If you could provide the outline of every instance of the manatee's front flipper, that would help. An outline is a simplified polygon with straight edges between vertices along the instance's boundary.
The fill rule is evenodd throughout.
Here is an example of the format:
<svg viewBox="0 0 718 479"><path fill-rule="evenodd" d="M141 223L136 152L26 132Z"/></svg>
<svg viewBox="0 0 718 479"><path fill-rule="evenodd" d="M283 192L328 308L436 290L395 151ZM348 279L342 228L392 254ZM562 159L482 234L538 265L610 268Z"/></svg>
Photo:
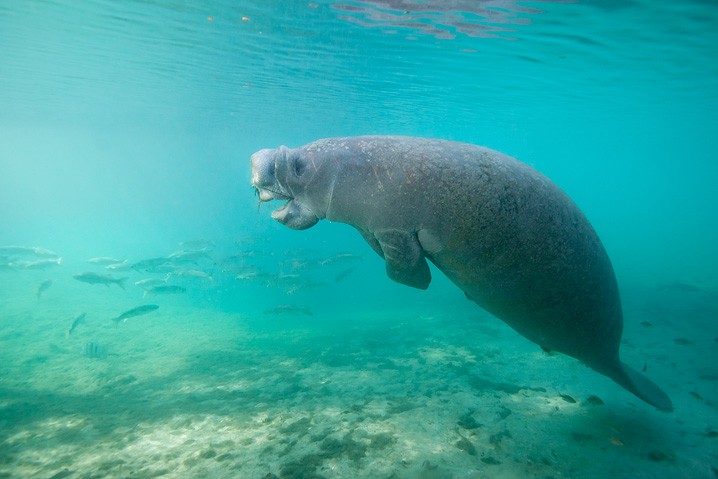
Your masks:
<svg viewBox="0 0 718 479"><path fill-rule="evenodd" d="M431 280L431 274L420 244L415 233L397 230L384 230L371 234L363 233L364 237L375 250L385 259L387 275L394 281L420 289L427 289Z"/></svg>

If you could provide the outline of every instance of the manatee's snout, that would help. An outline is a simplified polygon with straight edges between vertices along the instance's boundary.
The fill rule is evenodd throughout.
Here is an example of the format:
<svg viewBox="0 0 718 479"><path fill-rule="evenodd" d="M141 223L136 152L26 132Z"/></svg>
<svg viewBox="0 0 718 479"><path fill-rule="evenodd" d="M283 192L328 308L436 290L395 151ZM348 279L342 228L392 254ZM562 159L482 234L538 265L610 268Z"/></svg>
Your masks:
<svg viewBox="0 0 718 479"><path fill-rule="evenodd" d="M310 208L295 197L294 189L299 185L291 183L288 177L288 163L287 159L289 150L284 146L277 149L263 149L253 154L250 158L252 173L252 185L257 191L260 201L281 200L289 200L284 205L271 212L272 218L290 228L295 229L306 229L317 223L319 218ZM297 175L296 158L294 158L294 175Z"/></svg>
<svg viewBox="0 0 718 479"><path fill-rule="evenodd" d="M273 199L290 199L280 184L276 176L277 165L276 165L278 157L282 156L282 149L262 149L253 154L250 159L251 162L252 176L251 184L257 191L260 201L269 201Z"/></svg>

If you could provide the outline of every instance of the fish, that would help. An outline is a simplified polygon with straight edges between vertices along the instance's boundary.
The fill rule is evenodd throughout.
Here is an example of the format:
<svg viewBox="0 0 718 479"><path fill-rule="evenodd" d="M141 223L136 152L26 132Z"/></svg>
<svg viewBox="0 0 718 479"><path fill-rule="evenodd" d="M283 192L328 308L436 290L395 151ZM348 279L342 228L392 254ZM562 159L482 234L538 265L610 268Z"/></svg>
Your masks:
<svg viewBox="0 0 718 479"><path fill-rule="evenodd" d="M346 252L348 253L340 253L330 257L318 261L319 266L325 266L334 264L339 263L344 263L348 262L355 261L362 259L363 255L356 254Z"/></svg>
<svg viewBox="0 0 718 479"><path fill-rule="evenodd" d="M148 287L150 288L145 289L145 296L148 294L172 294L183 293L187 290L183 286L171 285L162 284L164 285L159 285Z"/></svg>
<svg viewBox="0 0 718 479"><path fill-rule="evenodd" d="M104 359L107 355L107 349L102 345L98 343L94 342L86 342L83 347L83 352L86 357L94 359Z"/></svg>
<svg viewBox="0 0 718 479"><path fill-rule="evenodd" d="M47 269L53 267L60 266L62 263L62 258L60 257L50 259L41 259L33 261L19 261L11 264L15 267L22 269L36 270L43 269Z"/></svg>
<svg viewBox="0 0 718 479"><path fill-rule="evenodd" d="M246 271L248 272L241 273L235 276L235 279L243 281L245 280L249 280L256 279L260 277L260 273L257 271Z"/></svg>
<svg viewBox="0 0 718 479"><path fill-rule="evenodd" d="M187 241L180 242L180 246L185 250L194 251L207 251L213 249L215 246L214 242L210 240L191 240Z"/></svg>
<svg viewBox="0 0 718 479"><path fill-rule="evenodd" d="M54 281L50 280L45 280L38 286L36 294L36 295L39 301L43 292L50 288Z"/></svg>
<svg viewBox="0 0 718 479"><path fill-rule="evenodd" d="M145 272L150 273L170 273L178 269L178 265L167 262L154 266L144 269Z"/></svg>
<svg viewBox="0 0 718 479"><path fill-rule="evenodd" d="M701 292L704 290L695 284L679 281L674 282L660 285L657 288L658 291L667 291L683 293L690 293Z"/></svg>
<svg viewBox="0 0 718 479"><path fill-rule="evenodd" d="M141 288L146 289L150 288L150 287L166 283L166 279L156 278L149 278L143 279L138 281L134 283L134 285Z"/></svg>
<svg viewBox="0 0 718 479"><path fill-rule="evenodd" d="M0 271L17 271L17 270L13 264L9 262L1 261L0 262Z"/></svg>
<svg viewBox="0 0 718 479"><path fill-rule="evenodd" d="M87 263L101 265L107 265L121 263L128 261L126 260L122 260L110 257L94 257L86 260Z"/></svg>
<svg viewBox="0 0 718 479"><path fill-rule="evenodd" d="M169 273L168 272L168 276L172 276L186 278L193 278L206 279L213 280L212 275L204 271L193 269L189 269L187 270L176 270Z"/></svg>
<svg viewBox="0 0 718 479"><path fill-rule="evenodd" d="M105 269L112 271L124 271L132 269L132 266L126 261L128 260L124 260L124 261L116 263L109 264L105 266Z"/></svg>
<svg viewBox="0 0 718 479"><path fill-rule="evenodd" d="M305 290L323 287L327 286L325 283L312 281L304 277L300 277L290 281L285 280L278 283L277 286L284 290L285 294L291 295L301 291L305 291ZM266 286L274 286L271 282Z"/></svg>
<svg viewBox="0 0 718 479"><path fill-rule="evenodd" d="M249 250L245 251L240 251L228 256L223 257L219 262L222 264L227 264L227 263L231 264L238 263L242 264L248 258L252 258L258 256L259 254L257 250Z"/></svg>
<svg viewBox="0 0 718 479"><path fill-rule="evenodd" d="M139 306L124 312L118 316L112 319L117 325L120 322L124 322L129 318L149 313L157 310L160 306L153 304L148 304Z"/></svg>
<svg viewBox="0 0 718 479"><path fill-rule="evenodd" d="M123 289L125 289L124 283L127 279L127 277L119 278L114 278L108 275L104 275L92 272L84 272L77 274L73 275L73 278L79 281L90 284L103 284L107 286L111 284L116 284Z"/></svg>
<svg viewBox="0 0 718 479"><path fill-rule="evenodd" d="M226 269L222 271L225 272L236 273L236 278L241 280L246 279L260 279L269 275L255 266L249 265L244 265Z"/></svg>
<svg viewBox="0 0 718 479"><path fill-rule="evenodd" d="M0 254L7 255L15 255L13 256L27 255L41 257L58 257L60 256L56 253L47 249L39 247L30 247L24 246L10 245L8 246L0 246Z"/></svg>
<svg viewBox="0 0 718 479"><path fill-rule="evenodd" d="M624 443L620 438L613 436L612 435L609 439L611 443L617 446L623 446L624 444Z"/></svg>
<svg viewBox="0 0 718 479"><path fill-rule="evenodd" d="M54 257L59 257L59 254L45 248L37 247L32 247L32 252L35 256Z"/></svg>
<svg viewBox="0 0 718 479"><path fill-rule="evenodd" d="M279 263L282 268L287 269L292 272L297 272L302 271L308 268L312 263L307 260L295 258L284 260Z"/></svg>
<svg viewBox="0 0 718 479"><path fill-rule="evenodd" d="M284 314L303 314L309 316L313 316L313 313L310 307L304 307L289 305L279 305L264 311L265 314L277 315Z"/></svg>
<svg viewBox="0 0 718 479"><path fill-rule="evenodd" d="M167 258L163 257L156 257L142 260L136 262L131 264L131 268L140 271L153 270L167 263Z"/></svg>
<svg viewBox="0 0 718 479"><path fill-rule="evenodd" d="M257 242L257 237L255 236L239 236L234 239L234 244L238 246L242 246L249 245L253 244Z"/></svg>
<svg viewBox="0 0 718 479"><path fill-rule="evenodd" d="M168 255L167 258L168 262L176 264L177 263L195 263L202 259L209 259L210 257L207 251L201 250L191 250L189 251L181 250Z"/></svg>
<svg viewBox="0 0 718 479"><path fill-rule="evenodd" d="M347 278L355 269L353 268L350 268L343 270L337 274L336 275L334 279L335 282L340 282Z"/></svg>
<svg viewBox="0 0 718 479"><path fill-rule="evenodd" d="M74 318L69 329L68 329L66 333L66 336L68 339L80 323L84 322L84 318L86 317L86 313L81 313Z"/></svg>

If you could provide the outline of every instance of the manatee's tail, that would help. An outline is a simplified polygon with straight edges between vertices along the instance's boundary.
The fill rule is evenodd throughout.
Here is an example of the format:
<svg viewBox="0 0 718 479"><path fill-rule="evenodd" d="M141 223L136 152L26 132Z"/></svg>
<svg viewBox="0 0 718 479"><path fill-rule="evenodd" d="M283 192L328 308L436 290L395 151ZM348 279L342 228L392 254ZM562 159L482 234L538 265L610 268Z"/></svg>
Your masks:
<svg viewBox="0 0 718 479"><path fill-rule="evenodd" d="M608 376L620 385L644 401L660 410L668 412L673 411L673 405L671 400L666 393L644 375L624 363L619 362L620 368Z"/></svg>

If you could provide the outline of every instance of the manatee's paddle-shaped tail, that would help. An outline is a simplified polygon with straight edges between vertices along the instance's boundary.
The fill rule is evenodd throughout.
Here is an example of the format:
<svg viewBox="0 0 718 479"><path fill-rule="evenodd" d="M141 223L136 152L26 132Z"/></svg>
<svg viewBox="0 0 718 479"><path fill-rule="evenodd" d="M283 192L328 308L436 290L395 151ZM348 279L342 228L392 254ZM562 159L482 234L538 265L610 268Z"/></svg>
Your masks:
<svg viewBox="0 0 718 479"><path fill-rule="evenodd" d="M620 385L644 401L660 410L668 412L673 411L673 405L671 400L665 392L649 379L645 376L624 363L619 362L619 368L608 375Z"/></svg>

